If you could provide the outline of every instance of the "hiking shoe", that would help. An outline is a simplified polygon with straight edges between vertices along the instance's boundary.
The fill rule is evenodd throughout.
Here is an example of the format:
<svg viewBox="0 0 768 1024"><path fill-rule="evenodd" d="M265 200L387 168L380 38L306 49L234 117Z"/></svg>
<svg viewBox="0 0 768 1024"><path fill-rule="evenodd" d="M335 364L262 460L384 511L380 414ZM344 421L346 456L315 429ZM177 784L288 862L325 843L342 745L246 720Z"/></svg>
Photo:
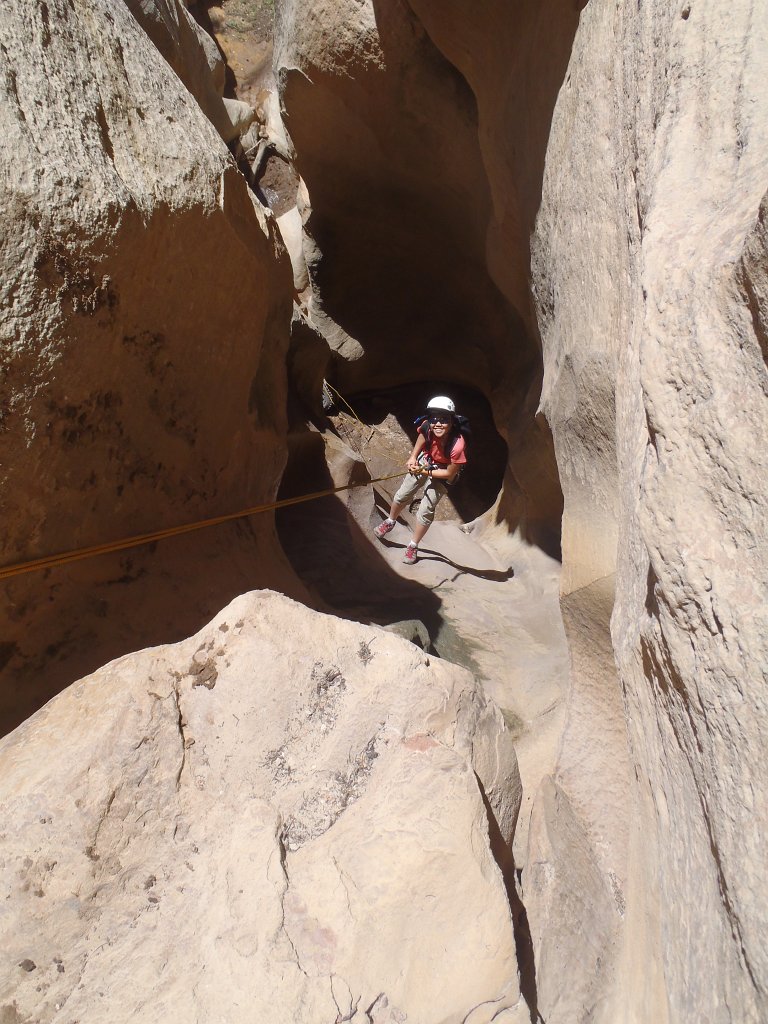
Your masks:
<svg viewBox="0 0 768 1024"><path fill-rule="evenodd" d="M403 560L406 564L414 564L418 559L418 548L415 543L411 542L406 549Z"/></svg>
<svg viewBox="0 0 768 1024"><path fill-rule="evenodd" d="M380 525L375 528L373 532L379 539L383 539L393 528L394 530L395 522L393 521L385 520Z"/></svg>

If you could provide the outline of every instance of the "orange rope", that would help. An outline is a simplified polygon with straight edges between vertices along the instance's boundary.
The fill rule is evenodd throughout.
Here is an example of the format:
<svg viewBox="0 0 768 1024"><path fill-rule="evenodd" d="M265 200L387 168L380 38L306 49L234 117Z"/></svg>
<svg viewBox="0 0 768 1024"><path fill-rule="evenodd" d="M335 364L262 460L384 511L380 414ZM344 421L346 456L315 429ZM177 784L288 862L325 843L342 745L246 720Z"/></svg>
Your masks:
<svg viewBox="0 0 768 1024"><path fill-rule="evenodd" d="M342 486L274 502L180 526L173 527L112 542L79 549L0 568L0 581L29 572L51 568L87 558L140 546L256 514L305 502L354 488L393 479L403 475L402 471L361 483Z"/></svg>

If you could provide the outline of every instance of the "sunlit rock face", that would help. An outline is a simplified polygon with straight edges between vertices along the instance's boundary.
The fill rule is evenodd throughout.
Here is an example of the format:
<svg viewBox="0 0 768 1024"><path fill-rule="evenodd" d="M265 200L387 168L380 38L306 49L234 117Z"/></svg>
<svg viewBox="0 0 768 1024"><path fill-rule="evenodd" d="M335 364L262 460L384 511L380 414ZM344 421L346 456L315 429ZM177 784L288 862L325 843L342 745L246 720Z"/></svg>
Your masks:
<svg viewBox="0 0 768 1024"><path fill-rule="evenodd" d="M7 1019L143 1021L321 1022L343 1019L359 1024L414 1020L430 1024L531 1020L518 985L513 925L502 872L494 859L511 839L521 797L514 747L497 708L487 702L470 674L381 629L322 615L274 593L263 591L239 597L189 641L125 656L74 685L0 743L0 796L5 826L0 851L4 877L0 1001Z"/></svg>
<svg viewBox="0 0 768 1024"><path fill-rule="evenodd" d="M722 11L702 5L645 4L641 9L592 2L584 11L553 122L534 248L533 279L544 349L545 377L542 403L553 430L565 500L563 527L563 603L574 663L572 709L561 752L560 798L540 805L540 843L549 849L560 828L577 829L591 848L591 907L604 906L599 958L608 1000L598 1019L735 1022L765 1019L768 976L764 858L759 837L765 830L766 648L766 269L765 203L768 106L763 84L768 63L768 43L753 4L737 3ZM574 997L589 987L556 980L572 961L558 937L558 906L551 894L573 873L572 856L564 847L526 896L542 962L540 1008L546 1021L574 1021Z"/></svg>
<svg viewBox="0 0 768 1024"><path fill-rule="evenodd" d="M0 450L3 531L1 560L6 564L129 536L257 504L275 494L284 460L285 355L292 289L289 263L210 122L122 2L8 4L0 23L4 99L0 106L3 234L1 245L3 417ZM3 726L15 724L61 686L119 653L165 639L187 635L236 593L262 582L277 582L279 555L269 522L238 527L10 581L2 589Z"/></svg>

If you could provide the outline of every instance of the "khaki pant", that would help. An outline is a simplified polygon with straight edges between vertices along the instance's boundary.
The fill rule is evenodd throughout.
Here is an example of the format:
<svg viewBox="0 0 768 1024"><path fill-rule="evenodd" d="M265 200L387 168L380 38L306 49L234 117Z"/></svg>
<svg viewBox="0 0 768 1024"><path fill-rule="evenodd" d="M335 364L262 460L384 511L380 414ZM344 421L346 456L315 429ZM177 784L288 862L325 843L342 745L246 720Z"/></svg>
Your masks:
<svg viewBox="0 0 768 1024"><path fill-rule="evenodd" d="M428 526L433 522L436 508L438 503L447 492L445 484L423 475L415 475L409 473L404 479L394 497L394 502L405 505L410 503L420 488L426 485L417 513L417 520L424 525Z"/></svg>

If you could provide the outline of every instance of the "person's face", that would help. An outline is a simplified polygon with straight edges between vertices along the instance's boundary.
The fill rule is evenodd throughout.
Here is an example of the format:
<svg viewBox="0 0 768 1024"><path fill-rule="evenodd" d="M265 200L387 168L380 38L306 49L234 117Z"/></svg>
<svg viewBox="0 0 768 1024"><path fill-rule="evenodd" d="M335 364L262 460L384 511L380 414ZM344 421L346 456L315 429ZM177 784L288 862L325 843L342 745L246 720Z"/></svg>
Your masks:
<svg viewBox="0 0 768 1024"><path fill-rule="evenodd" d="M430 414L429 418L429 422L434 435L439 439L443 437L448 433L451 424L452 418L450 413L438 411Z"/></svg>

